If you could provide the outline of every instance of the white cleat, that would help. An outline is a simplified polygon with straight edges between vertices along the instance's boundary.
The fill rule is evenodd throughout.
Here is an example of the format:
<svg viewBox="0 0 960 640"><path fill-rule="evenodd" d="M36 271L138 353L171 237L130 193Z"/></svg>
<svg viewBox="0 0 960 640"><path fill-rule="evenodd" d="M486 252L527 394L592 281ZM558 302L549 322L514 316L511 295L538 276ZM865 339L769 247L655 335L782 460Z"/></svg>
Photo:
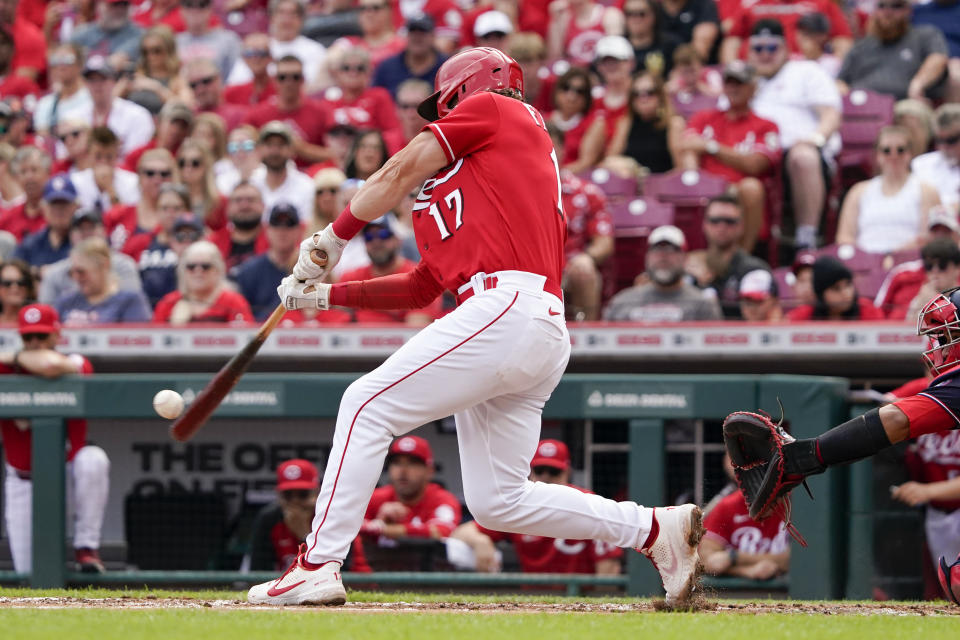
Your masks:
<svg viewBox="0 0 960 640"><path fill-rule="evenodd" d="M697 585L701 569L698 552L698 545L703 535L702 514L700 508L692 504L673 507L656 508L654 514L659 526L659 532L653 544L640 552L649 558L660 574L666 594L666 604L671 607L687 605Z"/></svg>
<svg viewBox="0 0 960 640"><path fill-rule="evenodd" d="M304 552L301 546L301 552L284 574L277 580L253 586L248 593L248 602L253 604L282 605L301 605L305 604L322 605L343 605L346 601L346 593L342 583L340 570L341 564L334 561L329 561L314 569L308 569L303 566Z"/></svg>

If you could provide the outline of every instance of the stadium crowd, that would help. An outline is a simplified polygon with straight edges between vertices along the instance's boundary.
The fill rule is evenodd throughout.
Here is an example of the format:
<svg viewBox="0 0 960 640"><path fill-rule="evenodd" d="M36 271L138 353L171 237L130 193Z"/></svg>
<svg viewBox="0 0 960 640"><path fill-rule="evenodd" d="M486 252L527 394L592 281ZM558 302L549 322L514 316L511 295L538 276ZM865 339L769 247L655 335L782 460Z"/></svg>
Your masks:
<svg viewBox="0 0 960 640"><path fill-rule="evenodd" d="M462 47L487 46L505 50L525 69L526 100L545 114L557 149L568 235L564 288L569 319L650 322L732 319L760 322L908 317L931 291L957 283L960 183L960 3L948 0L912 5L904 0L870 2L691 0L430 0L391 2L384 0L58 0L31 2L0 0L0 324L14 326L20 307L33 301L54 305L66 326L128 322L246 322L263 319L275 304L273 288L292 266L299 240L330 223L360 185L426 124L417 112L445 58ZM350 244L333 277L349 280L409 271L419 258L411 226L414 192ZM451 309L452 298L413 312L368 314L341 309L289 313L284 323L397 322L421 326Z"/></svg>

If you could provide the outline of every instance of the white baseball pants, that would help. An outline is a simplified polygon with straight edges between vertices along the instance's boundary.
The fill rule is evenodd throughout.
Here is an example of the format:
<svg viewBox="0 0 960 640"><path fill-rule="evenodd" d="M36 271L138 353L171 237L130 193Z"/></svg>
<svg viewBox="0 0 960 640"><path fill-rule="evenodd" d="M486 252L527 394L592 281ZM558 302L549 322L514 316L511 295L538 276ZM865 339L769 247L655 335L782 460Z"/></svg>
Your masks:
<svg viewBox="0 0 960 640"><path fill-rule="evenodd" d="M85 548L98 549L109 488L109 459L102 448L94 446L85 446L78 451L72 462L67 463L67 508L74 507L74 548ZM15 570L20 573L30 573L32 565L32 480L20 478L12 467L6 465L5 484L4 517Z"/></svg>
<svg viewBox="0 0 960 640"><path fill-rule="evenodd" d="M541 410L560 379L569 358L570 344L560 299L542 291L544 277L521 272L499 272L497 288L477 293L448 315L426 327L375 370L355 381L343 395L311 533L306 539L309 562L342 561L357 534L392 438L406 434L422 424L454 414L456 421L466 504L479 524L495 530L569 539L597 539L622 547L639 547L646 539L652 523L652 510L630 502L618 502L559 485L530 482L530 464L540 437Z"/></svg>
<svg viewBox="0 0 960 640"><path fill-rule="evenodd" d="M925 524L926 537L931 557L935 568L939 566L939 559L942 555L950 565L960 554L960 509L949 512L938 510L928 505L926 509Z"/></svg>

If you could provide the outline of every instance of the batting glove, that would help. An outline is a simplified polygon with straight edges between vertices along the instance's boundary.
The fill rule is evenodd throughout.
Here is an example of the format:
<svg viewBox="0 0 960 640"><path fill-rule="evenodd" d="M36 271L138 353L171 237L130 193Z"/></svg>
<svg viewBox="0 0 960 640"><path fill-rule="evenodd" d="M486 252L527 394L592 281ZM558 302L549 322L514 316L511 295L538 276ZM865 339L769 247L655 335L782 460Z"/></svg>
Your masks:
<svg viewBox="0 0 960 640"><path fill-rule="evenodd" d="M338 262L347 241L340 238L333 232L332 224L302 241L297 262L293 269L293 274L297 279L302 281L323 279ZM326 253L326 263L322 266L315 263L311 255L315 249Z"/></svg>
<svg viewBox="0 0 960 640"><path fill-rule="evenodd" d="M291 274L283 279L277 289L278 295L282 303L287 310L306 309L312 309L325 310L329 309L329 296L332 285L324 283L313 283L303 282Z"/></svg>

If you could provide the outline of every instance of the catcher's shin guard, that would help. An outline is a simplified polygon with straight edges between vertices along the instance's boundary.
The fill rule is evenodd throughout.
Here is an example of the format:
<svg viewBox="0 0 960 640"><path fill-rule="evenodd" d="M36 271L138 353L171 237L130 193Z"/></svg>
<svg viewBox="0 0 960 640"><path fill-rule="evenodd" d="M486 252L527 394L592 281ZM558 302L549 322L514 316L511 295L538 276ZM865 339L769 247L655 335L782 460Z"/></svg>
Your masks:
<svg viewBox="0 0 960 640"><path fill-rule="evenodd" d="M955 604L960 605L960 555L953 564L948 565L945 558L941 556L939 560L938 575L940 583L947 598Z"/></svg>

